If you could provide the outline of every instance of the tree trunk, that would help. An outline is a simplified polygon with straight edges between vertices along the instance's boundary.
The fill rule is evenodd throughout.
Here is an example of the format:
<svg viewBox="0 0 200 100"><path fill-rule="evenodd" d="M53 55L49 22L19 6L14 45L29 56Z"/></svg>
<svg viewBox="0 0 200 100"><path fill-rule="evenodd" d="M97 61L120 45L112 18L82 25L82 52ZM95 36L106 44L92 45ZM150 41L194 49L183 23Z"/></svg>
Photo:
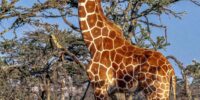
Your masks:
<svg viewBox="0 0 200 100"><path fill-rule="evenodd" d="M63 79L61 85L61 100L65 100L65 90L64 92L65 84L65 79Z"/></svg>
<svg viewBox="0 0 200 100"><path fill-rule="evenodd" d="M187 75L184 73L186 72L182 73L185 75L183 75L184 81L184 89L185 87L186 94L188 98L188 100L192 100L191 90L190 89Z"/></svg>
<svg viewBox="0 0 200 100"><path fill-rule="evenodd" d="M46 84L47 88L46 87L47 91L46 89L47 92L47 100L50 100L51 93L50 88L49 80L47 80L47 86Z"/></svg>

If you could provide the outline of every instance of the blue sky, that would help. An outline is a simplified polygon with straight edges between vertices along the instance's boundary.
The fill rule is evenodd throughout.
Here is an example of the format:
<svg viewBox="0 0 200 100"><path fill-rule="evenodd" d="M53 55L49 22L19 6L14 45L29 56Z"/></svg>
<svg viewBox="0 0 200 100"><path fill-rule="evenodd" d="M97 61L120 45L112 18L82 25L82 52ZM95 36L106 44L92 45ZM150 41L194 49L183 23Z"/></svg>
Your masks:
<svg viewBox="0 0 200 100"><path fill-rule="evenodd" d="M166 51L161 51L165 56L169 55L173 55L176 57L186 65L191 64L191 61L195 59L198 61L200 60L200 35L200 7L197 6L189 2L185 1L181 2L169 7L177 11L185 11L188 13L184 15L181 20L166 16L162 16L162 23L166 25L168 28L168 42L172 43L171 44L171 45L167 47ZM63 22L62 19L49 19L47 20L42 20L45 21L50 21L51 23L64 24L59 27L61 28L66 28L66 26ZM21 5L25 5L28 7L32 6L34 0L31 2L24 2L27 0L23 0L18 4ZM28 31L32 29L32 27L30 26L25 26L27 27L22 29L24 30L19 29L19 31ZM180 76L180 72L175 64L171 61L174 66L175 69L178 76ZM75 18L70 18L71 22L77 23L79 21ZM161 34L164 33L159 30L154 30L155 33L152 34ZM154 19L150 21L156 21L154 22L158 21ZM9 23L5 22L4 25L8 24ZM10 37L10 35L7 36ZM1 32L1 27L0 30Z"/></svg>
<svg viewBox="0 0 200 100"><path fill-rule="evenodd" d="M171 7L171 8L176 10L179 11L185 11L188 13L184 15L181 20L172 18L167 18L163 19L163 23L165 23L168 27L168 39L171 44L167 49L166 51L161 51L166 55L173 55L176 57L186 65L191 64L192 60L196 59L194 60L200 61L200 7L197 6L192 4L191 2L181 2L183 3L179 3ZM179 73L176 66L175 65L176 72Z"/></svg>

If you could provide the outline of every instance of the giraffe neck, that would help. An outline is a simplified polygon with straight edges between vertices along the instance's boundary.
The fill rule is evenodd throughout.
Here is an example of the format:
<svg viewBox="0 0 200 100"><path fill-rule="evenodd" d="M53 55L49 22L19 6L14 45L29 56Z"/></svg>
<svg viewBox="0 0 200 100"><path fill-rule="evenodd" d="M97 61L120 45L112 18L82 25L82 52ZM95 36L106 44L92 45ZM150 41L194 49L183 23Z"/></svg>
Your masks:
<svg viewBox="0 0 200 100"><path fill-rule="evenodd" d="M108 38L104 43L103 37L108 37L110 38L117 35L122 37L123 35L121 31L118 26L113 23L107 19L103 12L101 5L101 0L79 0L78 5L79 22L83 37L84 40L92 56L94 55L96 51L101 51L106 48L104 48L101 46L105 44L105 42L112 42L111 38L110 41ZM107 44L105 45L112 46L112 44L111 44Z"/></svg>
<svg viewBox="0 0 200 100"><path fill-rule="evenodd" d="M101 29L103 26L103 17L104 19L103 12L101 6L100 0L79 0L78 5L79 22L83 37L84 40L89 50L92 55L96 52L96 48L97 48L94 42L96 38L97 38L101 36Z"/></svg>

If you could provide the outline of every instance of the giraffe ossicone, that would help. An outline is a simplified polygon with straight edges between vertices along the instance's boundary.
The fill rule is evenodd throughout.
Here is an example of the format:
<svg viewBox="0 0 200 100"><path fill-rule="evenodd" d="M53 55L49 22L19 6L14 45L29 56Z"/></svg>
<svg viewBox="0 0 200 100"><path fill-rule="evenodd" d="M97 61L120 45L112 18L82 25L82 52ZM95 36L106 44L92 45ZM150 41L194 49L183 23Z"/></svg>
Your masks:
<svg viewBox="0 0 200 100"><path fill-rule="evenodd" d="M90 81L94 90L95 98L98 100L105 100L109 99L109 92L112 92L113 89L115 93L116 92L123 92L121 93L129 92L142 91L148 100L156 99L163 100L169 100L170 87L174 87L173 88L174 97L176 94L176 80L174 70L173 68L166 58L160 53L156 51L146 49L135 46L128 42L123 36L123 34L120 28L112 22L106 18L101 7L101 0L79 0L78 5L79 21L84 40L91 54L92 58L89 65L87 67L87 73Z"/></svg>

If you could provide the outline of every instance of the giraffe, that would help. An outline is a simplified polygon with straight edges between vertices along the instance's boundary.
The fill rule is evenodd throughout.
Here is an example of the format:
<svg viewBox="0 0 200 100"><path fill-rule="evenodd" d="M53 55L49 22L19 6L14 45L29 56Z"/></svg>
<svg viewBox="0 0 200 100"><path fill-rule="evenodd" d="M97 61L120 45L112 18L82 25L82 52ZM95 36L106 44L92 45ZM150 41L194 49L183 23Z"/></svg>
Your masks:
<svg viewBox="0 0 200 100"><path fill-rule="evenodd" d="M149 100L169 100L170 89L172 86L174 95L174 99L176 99L176 80L175 73L173 68L167 59L159 52L143 48L133 45L127 40L123 37L123 33L119 27L108 19L104 14L101 5L101 0L78 0L78 6L79 22L83 38L85 43L89 50L92 57L90 62L87 67L87 73L90 81L92 85L94 91L94 95L96 100L108 100L112 90L114 90L121 93L141 91L145 96Z"/></svg>

